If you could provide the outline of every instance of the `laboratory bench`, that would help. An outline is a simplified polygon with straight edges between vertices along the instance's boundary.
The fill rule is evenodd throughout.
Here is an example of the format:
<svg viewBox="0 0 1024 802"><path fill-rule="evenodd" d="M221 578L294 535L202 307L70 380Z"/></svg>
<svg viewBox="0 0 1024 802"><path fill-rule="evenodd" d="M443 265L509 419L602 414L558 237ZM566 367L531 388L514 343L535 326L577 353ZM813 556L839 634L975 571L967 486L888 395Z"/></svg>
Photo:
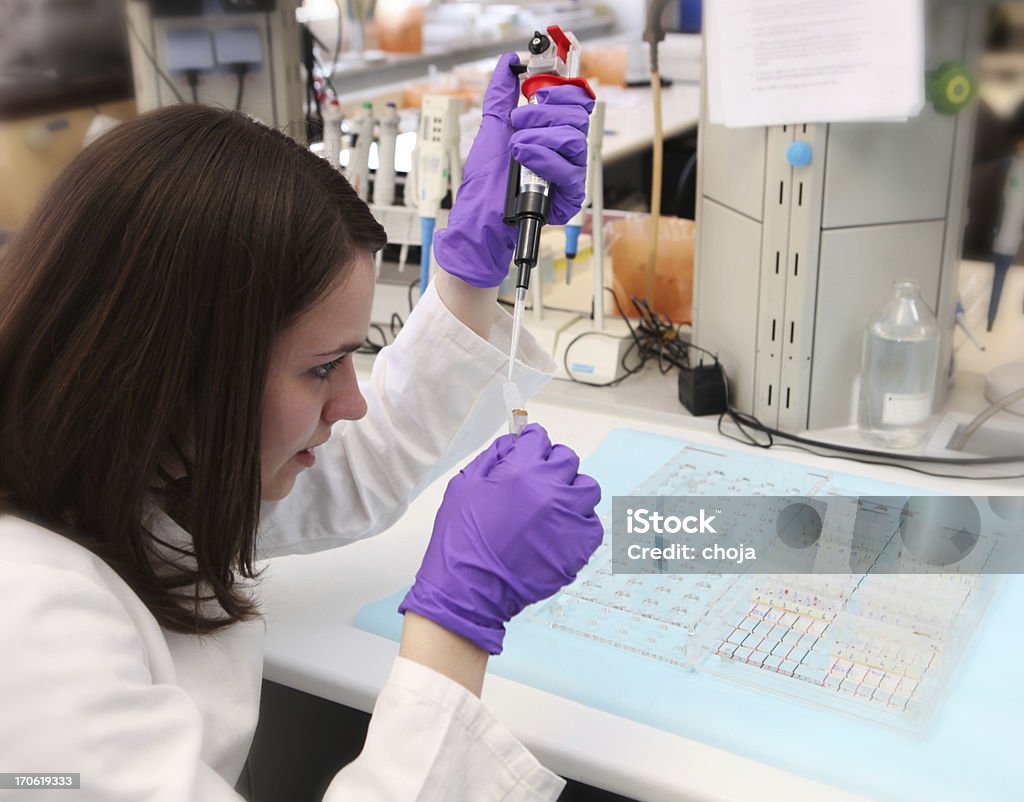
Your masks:
<svg viewBox="0 0 1024 802"><path fill-rule="evenodd" d="M460 68L483 75L491 72L498 55L509 50L524 51L526 40L518 34L491 43L414 56L392 56L387 64L360 63L354 66L341 63L335 81L342 110L347 117L355 114L363 102L371 102L375 108L394 101L401 108L403 94L410 84L422 83L454 68ZM606 103L605 134L602 149L603 162L608 165L649 149L651 145L654 120L652 93L650 86L631 86L605 85L593 82L598 98ZM674 80L662 90L663 131L666 139L696 130L700 116L700 80ZM624 47L632 40L639 40L640 33L610 33L611 24L597 21L588 27L580 29L583 47Z"/></svg>
<svg viewBox="0 0 1024 802"><path fill-rule="evenodd" d="M651 148L654 114L651 87L638 87L598 86L596 90L598 98L606 102L605 134L601 152L603 161L607 165ZM664 88L662 94L663 129L666 139L697 129L700 113L700 84L680 81ZM375 108L389 102L400 103L403 91L409 82L375 86L371 89L342 96L342 108L350 113L364 102L372 102ZM494 59L489 59L479 67L492 68Z"/></svg>
<svg viewBox="0 0 1024 802"><path fill-rule="evenodd" d="M712 720L690 722L698 737L687 737L553 692L502 676L500 657L492 660L483 695L484 704L550 769L587 786L573 785L563 799L572 801L630 799L652 802L688 800L776 800L816 802L890 797L875 794L863 795L820 779L811 767L785 770L764 759L728 749L729 716L743 717L735 705L753 704L749 689L735 689L736 698ZM267 562L260 593L267 626L264 678L279 710L301 703L330 717L328 731L335 733L351 725L360 733L399 647L396 642L355 625L362 608L410 585L428 540L434 515L453 470L433 483L386 533L346 547L318 554L276 558ZM554 441L569 443L586 461L605 439L626 428L640 437L681 438L694 445L764 454L722 437L716 431L716 417L695 418L687 414L676 399L675 380L650 367L615 388L593 388L554 380L528 404L531 419L545 425ZM830 470L940 493L982 495L1022 493L1024 483L932 478L885 466L870 466L777 448L770 455L782 464ZM302 753L333 754L321 764L332 772L345 761L333 745L325 746L320 735L306 749L300 745L311 731L271 732L269 719L257 733L262 755L272 754L275 739ZM949 403L976 410L984 405L978 396L980 377L966 375ZM780 721L799 721L805 713L797 702L779 702ZM846 725L842 716L835 715L825 739L834 737L841 752ZM629 677L620 678L620 694L630 695ZM365 375L370 361L362 357L356 368ZM636 691L653 706L650 689ZM718 737L705 740L698 734L705 728ZM1018 696L1015 704L1024 718L1024 699ZM347 757L358 753L359 734ZM1017 418L1014 425L1024 431L1024 422Z"/></svg>
<svg viewBox="0 0 1024 802"><path fill-rule="evenodd" d="M343 102L348 102L363 92L375 93L382 87L389 87L424 78L433 70L443 71L470 62L485 60L492 64L501 53L511 50L523 51L533 32L524 29L513 32L503 32L498 37L483 38L443 47L428 44L424 46L424 52L404 54L375 51L369 55L342 55L333 65L333 80ZM586 18L575 17L561 24L577 35L584 46L611 33L615 27L615 19L609 16Z"/></svg>

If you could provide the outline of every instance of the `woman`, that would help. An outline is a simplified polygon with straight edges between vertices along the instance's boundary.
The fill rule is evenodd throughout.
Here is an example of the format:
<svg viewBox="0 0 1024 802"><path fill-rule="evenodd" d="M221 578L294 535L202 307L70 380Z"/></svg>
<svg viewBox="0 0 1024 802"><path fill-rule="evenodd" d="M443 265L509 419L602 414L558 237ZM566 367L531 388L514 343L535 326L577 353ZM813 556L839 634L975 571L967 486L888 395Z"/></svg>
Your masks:
<svg viewBox="0 0 1024 802"><path fill-rule="evenodd" d="M501 387L510 322L493 301L510 259L512 231L500 222L507 153L556 183L552 220L564 222L581 202L589 99L574 86L545 90L538 105L518 109L512 53L499 61L449 229L439 234L434 255L445 270L421 300L394 346L379 354L363 399L350 358L367 331L373 287L372 253L384 245L384 232L342 177L292 141L239 115L195 106L169 107L123 125L86 149L57 182L1 258L0 284L0 642L9 644L0 666L0 772L78 772L80 799L230 800L257 720L263 628L254 594L256 558L330 548L376 533L394 522L417 493L481 444L502 420ZM518 437L502 436L451 480L422 565L407 597L400 655L377 703L363 754L334 778L326 799L552 799L562 787L479 704L487 654L500 652L505 621L570 581L600 541L597 484L578 473L578 458L534 425ZM534 344L526 343L518 378L524 396L538 389L551 365Z"/></svg>

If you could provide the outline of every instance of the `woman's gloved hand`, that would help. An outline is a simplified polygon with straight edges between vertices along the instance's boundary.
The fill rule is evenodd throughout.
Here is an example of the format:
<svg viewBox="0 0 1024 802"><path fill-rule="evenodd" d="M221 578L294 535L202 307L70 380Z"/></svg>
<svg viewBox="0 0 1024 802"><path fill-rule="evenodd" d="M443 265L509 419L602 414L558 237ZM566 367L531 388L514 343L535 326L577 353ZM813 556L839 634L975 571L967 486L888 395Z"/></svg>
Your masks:
<svg viewBox="0 0 1024 802"><path fill-rule="evenodd" d="M536 90L537 104L517 108L520 93L519 80L509 67L520 62L516 53L505 53L499 61L484 97L482 124L468 156L461 185L446 228L434 236L434 256L442 269L477 287L495 287L507 276L514 249L518 229L503 222L505 196L511 155L525 167L551 182L549 224L565 224L579 209L585 197L588 118L594 102L584 89L570 84Z"/></svg>
<svg viewBox="0 0 1024 802"><path fill-rule="evenodd" d="M412 611L472 641L494 655L501 652L505 623L528 605L548 597L572 581L601 542L603 529L594 511L602 493L594 479L578 473L579 459L566 445L552 445L544 429L534 423L517 435L501 436L449 482L421 567L414 584L399 607L399 612Z"/></svg>

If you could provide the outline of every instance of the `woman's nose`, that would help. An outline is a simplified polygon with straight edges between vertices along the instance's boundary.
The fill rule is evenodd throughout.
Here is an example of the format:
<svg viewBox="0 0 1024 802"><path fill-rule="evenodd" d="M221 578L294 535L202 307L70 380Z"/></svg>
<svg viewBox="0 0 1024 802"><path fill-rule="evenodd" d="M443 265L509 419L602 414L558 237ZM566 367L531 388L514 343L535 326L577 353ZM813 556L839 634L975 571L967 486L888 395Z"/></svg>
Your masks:
<svg viewBox="0 0 1024 802"><path fill-rule="evenodd" d="M328 382L331 386L331 392L324 406L322 416L326 423L332 424L340 420L357 420L363 418L367 411L367 404L360 390L354 367L349 359L336 373L337 379Z"/></svg>

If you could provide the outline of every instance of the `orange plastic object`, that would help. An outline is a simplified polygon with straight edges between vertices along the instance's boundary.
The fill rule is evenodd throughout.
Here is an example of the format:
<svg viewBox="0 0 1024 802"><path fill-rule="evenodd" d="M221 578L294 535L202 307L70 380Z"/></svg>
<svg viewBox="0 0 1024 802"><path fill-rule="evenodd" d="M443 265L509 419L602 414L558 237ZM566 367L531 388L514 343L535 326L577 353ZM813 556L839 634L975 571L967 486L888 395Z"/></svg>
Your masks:
<svg viewBox="0 0 1024 802"><path fill-rule="evenodd" d="M662 216L658 227L659 243L655 274L655 294L654 311L664 313L676 324L692 322L692 304L695 225L693 220ZM637 314L630 300L632 294L642 299L646 293L646 278L651 226L651 216L645 215L609 222L604 229L612 262L613 286L627 316L636 318Z"/></svg>
<svg viewBox="0 0 1024 802"><path fill-rule="evenodd" d="M424 95L445 95L463 98L463 111L475 104L479 105L481 98L480 92L474 89L446 84L419 83L402 87L400 108L421 108Z"/></svg>
<svg viewBox="0 0 1024 802"><path fill-rule="evenodd" d="M582 51L581 58L581 75L590 81L605 85L626 86L626 78L628 54L626 45L617 46L595 47L589 46Z"/></svg>
<svg viewBox="0 0 1024 802"><path fill-rule="evenodd" d="M392 53L419 54L423 49L423 36L424 6L418 3L406 4L393 4L379 3L375 13L376 29L379 49Z"/></svg>

